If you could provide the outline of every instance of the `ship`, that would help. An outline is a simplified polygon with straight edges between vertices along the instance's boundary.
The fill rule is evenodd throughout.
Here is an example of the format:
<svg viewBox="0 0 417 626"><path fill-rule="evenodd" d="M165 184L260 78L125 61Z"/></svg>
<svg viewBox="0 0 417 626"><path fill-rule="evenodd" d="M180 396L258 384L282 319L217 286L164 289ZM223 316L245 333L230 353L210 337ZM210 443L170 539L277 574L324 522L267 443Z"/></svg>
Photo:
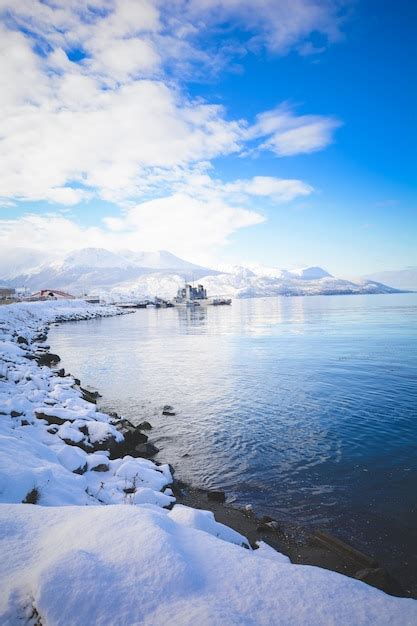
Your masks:
<svg viewBox="0 0 417 626"><path fill-rule="evenodd" d="M216 297L208 298L207 291L202 284L199 284L195 287L187 282L184 287L180 287L174 300L175 307L176 306L195 307L207 305L230 305L232 301L230 298Z"/></svg>
<svg viewBox="0 0 417 626"><path fill-rule="evenodd" d="M174 305L179 306L194 307L208 304L207 292L203 285L199 284L196 288L187 282L185 286L178 289L176 297L174 299Z"/></svg>

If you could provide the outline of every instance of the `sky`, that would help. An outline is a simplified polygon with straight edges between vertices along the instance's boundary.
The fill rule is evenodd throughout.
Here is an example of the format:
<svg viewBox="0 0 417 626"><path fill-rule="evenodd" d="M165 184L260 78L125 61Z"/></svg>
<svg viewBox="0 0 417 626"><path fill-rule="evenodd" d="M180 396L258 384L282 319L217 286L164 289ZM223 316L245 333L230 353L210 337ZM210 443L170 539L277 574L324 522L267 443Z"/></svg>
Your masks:
<svg viewBox="0 0 417 626"><path fill-rule="evenodd" d="M214 267L254 263L283 268L319 265L340 276L354 276L417 265L417 137L415 115L417 110L416 47L417 4L413 1L333 0L0 0L0 264L5 264L15 248L29 249L36 259L85 247L103 247L115 251L164 249L190 261Z"/></svg>

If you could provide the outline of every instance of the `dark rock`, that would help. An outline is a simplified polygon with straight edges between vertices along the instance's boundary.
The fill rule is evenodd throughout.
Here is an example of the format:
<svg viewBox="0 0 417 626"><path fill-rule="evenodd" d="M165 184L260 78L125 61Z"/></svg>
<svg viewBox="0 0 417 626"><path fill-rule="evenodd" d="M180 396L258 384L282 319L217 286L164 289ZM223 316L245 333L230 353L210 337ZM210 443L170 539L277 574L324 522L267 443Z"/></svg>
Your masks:
<svg viewBox="0 0 417 626"><path fill-rule="evenodd" d="M83 399L88 402L91 403L96 404L97 402L97 396L89 391L81 387L80 388L81 394Z"/></svg>
<svg viewBox="0 0 417 626"><path fill-rule="evenodd" d="M115 426L118 431L123 435L125 441L118 445L120 445L127 449L136 448L134 447L138 444L146 443L148 441L148 437L140 431L139 427L136 427L127 420L120 420Z"/></svg>
<svg viewBox="0 0 417 626"><path fill-rule="evenodd" d="M47 335L43 333L38 333L40 334L35 335L32 340L32 343L41 342L42 342L46 341L47 337Z"/></svg>
<svg viewBox="0 0 417 626"><path fill-rule="evenodd" d="M145 422L142 422L136 427L140 430L150 430L152 429L152 425L147 421L143 421Z"/></svg>
<svg viewBox="0 0 417 626"><path fill-rule="evenodd" d="M28 493L22 503L27 504L36 504L39 500L40 494L37 488L35 487L29 492Z"/></svg>
<svg viewBox="0 0 417 626"><path fill-rule="evenodd" d="M60 425L64 424L66 420L57 416L49 415L46 414L42 412L35 411L35 416L37 419L41 419L47 421L49 425L55 424L56 425Z"/></svg>
<svg viewBox="0 0 417 626"><path fill-rule="evenodd" d="M60 369L55 372L58 377L65 377L65 370L66 369L62 368Z"/></svg>
<svg viewBox="0 0 417 626"><path fill-rule="evenodd" d="M134 424L127 419L125 418L119 418L116 425L115 423L115 425L117 430L118 430L121 432L124 427L135 428Z"/></svg>
<svg viewBox="0 0 417 626"><path fill-rule="evenodd" d="M77 442L72 440L72 439L67 438L63 438L62 441L68 445L76 447L78 447L88 453L94 452L98 450L94 444L94 446L90 443L84 440L78 441Z"/></svg>
<svg viewBox="0 0 417 626"><path fill-rule="evenodd" d="M80 379L76 378L74 378L74 381L75 385L79 386L81 382Z"/></svg>
<svg viewBox="0 0 417 626"><path fill-rule="evenodd" d="M207 493L207 497L209 500L217 502L224 503L226 499L225 492L223 491L217 490L219 491L208 491Z"/></svg>
<svg viewBox="0 0 417 626"><path fill-rule="evenodd" d="M107 464L101 463L91 468L92 471L99 472L105 472L109 470L109 466Z"/></svg>
<svg viewBox="0 0 417 626"><path fill-rule="evenodd" d="M22 344L28 345L28 342L26 338L20 335L17 338L17 343Z"/></svg>
<svg viewBox="0 0 417 626"><path fill-rule="evenodd" d="M58 428L54 426L53 426L49 428L47 428L47 432L49 432L51 434L56 434L58 432Z"/></svg>
<svg viewBox="0 0 417 626"><path fill-rule="evenodd" d="M372 586L379 588L389 594L396 595L403 595L404 591L399 582L395 579L382 567L375 568L365 568L355 573L355 578Z"/></svg>
<svg viewBox="0 0 417 626"><path fill-rule="evenodd" d="M175 479L173 483L170 486L175 497L178 498L183 496L187 494L187 490L188 486L183 482L179 480Z"/></svg>
<svg viewBox="0 0 417 626"><path fill-rule="evenodd" d="M47 352L47 353L35 355L36 361L37 359L39 365L43 365L50 366L59 362L61 358L57 355L52 353Z"/></svg>
<svg viewBox="0 0 417 626"><path fill-rule="evenodd" d="M169 405L165 405L162 410L162 415L167 416L175 416L175 413L173 407Z"/></svg>
<svg viewBox="0 0 417 626"><path fill-rule="evenodd" d="M30 425L30 422L27 420L25 419L21 421L21 426L26 426Z"/></svg>
<svg viewBox="0 0 417 626"><path fill-rule="evenodd" d="M80 475L84 474L87 471L88 467L87 463L86 462L85 465L74 470L73 469L73 473Z"/></svg>
<svg viewBox="0 0 417 626"><path fill-rule="evenodd" d="M11 417L21 417L19 416L23 415L23 413L13 410L11 412Z"/></svg>
<svg viewBox="0 0 417 626"><path fill-rule="evenodd" d="M95 452L102 451L109 451L111 459L119 458L124 455L123 442L117 442L113 436L110 436L105 439L92 443L88 440L89 450Z"/></svg>
<svg viewBox="0 0 417 626"><path fill-rule="evenodd" d="M136 446L135 447L134 451L130 452L131 456L149 458L153 456L160 451L154 444L147 442L145 443L141 443Z"/></svg>
<svg viewBox="0 0 417 626"><path fill-rule="evenodd" d="M81 387L81 391L86 392L97 399L98 398L102 397L100 393L96 390L88 386L86 387Z"/></svg>

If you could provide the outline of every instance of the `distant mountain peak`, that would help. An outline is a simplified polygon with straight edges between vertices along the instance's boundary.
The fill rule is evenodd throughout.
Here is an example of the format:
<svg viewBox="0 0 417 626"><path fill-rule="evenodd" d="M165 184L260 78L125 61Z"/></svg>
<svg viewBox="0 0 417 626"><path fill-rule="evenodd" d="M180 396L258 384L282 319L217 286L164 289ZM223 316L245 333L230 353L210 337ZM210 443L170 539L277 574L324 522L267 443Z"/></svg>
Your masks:
<svg viewBox="0 0 417 626"><path fill-rule="evenodd" d="M306 280L317 280L323 278L333 278L333 276L321 267L317 266L309 266L291 270L288 272L291 276Z"/></svg>

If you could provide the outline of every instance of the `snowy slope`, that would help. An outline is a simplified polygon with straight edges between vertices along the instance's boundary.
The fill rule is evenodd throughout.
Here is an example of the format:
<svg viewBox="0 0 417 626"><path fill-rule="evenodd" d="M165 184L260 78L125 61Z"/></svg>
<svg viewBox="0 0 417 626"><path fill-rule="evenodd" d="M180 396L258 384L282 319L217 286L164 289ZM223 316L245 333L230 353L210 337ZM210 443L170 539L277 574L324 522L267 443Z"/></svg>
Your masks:
<svg viewBox="0 0 417 626"><path fill-rule="evenodd" d="M41 624L45 626L79 626L94 625L199 626L415 626L417 618L417 601L395 598L355 580L315 567L293 565L265 545L255 552L219 539L191 524L186 526L174 508L171 513L156 507L113 506L109 507L35 507L28 505L0 506L0 524L7 534L2 532L0 572L2 583L2 605L0 609L0 621L5 624ZM201 510L195 517L203 518ZM32 614L32 620L24 620Z"/></svg>

